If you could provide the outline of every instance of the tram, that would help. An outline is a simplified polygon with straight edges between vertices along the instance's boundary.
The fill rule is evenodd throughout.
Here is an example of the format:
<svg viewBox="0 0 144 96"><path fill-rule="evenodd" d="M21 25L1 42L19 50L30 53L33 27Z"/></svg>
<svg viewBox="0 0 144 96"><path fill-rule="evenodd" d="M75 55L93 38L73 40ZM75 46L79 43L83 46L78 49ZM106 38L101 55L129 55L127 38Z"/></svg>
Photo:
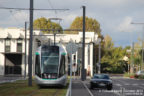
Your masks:
<svg viewBox="0 0 144 96"><path fill-rule="evenodd" d="M40 86L66 86L67 80L67 64L68 66L67 61L68 61L67 58L67 53L65 49L62 45L48 46L50 45L43 45L39 47L35 54L36 55L35 64L35 79L36 83Z"/></svg>

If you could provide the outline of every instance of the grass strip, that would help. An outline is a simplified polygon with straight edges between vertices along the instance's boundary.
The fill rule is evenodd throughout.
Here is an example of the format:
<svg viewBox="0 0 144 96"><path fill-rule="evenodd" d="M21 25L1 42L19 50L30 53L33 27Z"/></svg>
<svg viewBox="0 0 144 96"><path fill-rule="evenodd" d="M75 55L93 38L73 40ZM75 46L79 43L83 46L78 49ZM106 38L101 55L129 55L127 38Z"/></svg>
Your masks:
<svg viewBox="0 0 144 96"><path fill-rule="evenodd" d="M12 83L8 83L0 84L0 96L65 96L68 86L68 83L66 87L60 88L55 87L51 88L48 87L44 88L39 88L33 80L33 82L32 87L29 87L28 85L28 81L26 80L20 80Z"/></svg>

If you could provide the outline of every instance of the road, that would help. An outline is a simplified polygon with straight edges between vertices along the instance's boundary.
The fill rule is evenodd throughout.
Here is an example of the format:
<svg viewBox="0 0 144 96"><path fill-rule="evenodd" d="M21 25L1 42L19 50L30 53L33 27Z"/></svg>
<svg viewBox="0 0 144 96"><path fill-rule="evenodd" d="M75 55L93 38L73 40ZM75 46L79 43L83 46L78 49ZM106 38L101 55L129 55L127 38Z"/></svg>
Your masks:
<svg viewBox="0 0 144 96"><path fill-rule="evenodd" d="M117 77L113 77L111 78L113 82L113 89L110 91L109 91L105 89L96 88L91 90L89 87L90 86L89 81L89 80L84 81L84 83L87 87L89 91L94 95L92 96L144 96L144 80L131 79L127 78Z"/></svg>

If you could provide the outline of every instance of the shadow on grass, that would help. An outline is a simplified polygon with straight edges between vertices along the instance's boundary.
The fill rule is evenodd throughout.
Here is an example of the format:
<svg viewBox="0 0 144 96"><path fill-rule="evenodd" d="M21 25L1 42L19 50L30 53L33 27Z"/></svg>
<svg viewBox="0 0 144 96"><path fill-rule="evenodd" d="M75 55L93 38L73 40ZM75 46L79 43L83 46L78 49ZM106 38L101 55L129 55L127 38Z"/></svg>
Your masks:
<svg viewBox="0 0 144 96"><path fill-rule="evenodd" d="M44 86L45 85L41 86L37 85L39 89L67 89L69 85L69 83L67 83L66 86L58 85L56 85Z"/></svg>

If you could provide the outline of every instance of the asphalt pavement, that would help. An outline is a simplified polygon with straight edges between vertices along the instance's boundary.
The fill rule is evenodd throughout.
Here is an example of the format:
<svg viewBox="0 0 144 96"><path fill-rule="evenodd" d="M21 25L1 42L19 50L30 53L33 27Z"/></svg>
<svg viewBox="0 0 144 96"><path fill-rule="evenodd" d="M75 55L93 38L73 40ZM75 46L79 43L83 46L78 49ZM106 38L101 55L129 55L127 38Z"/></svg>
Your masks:
<svg viewBox="0 0 144 96"><path fill-rule="evenodd" d="M88 89L90 90L93 95L94 96L144 96L144 80L132 79L119 77L117 78L115 77L114 79L113 77L111 78L113 82L113 89L109 91L109 90L98 88L96 88L92 90ZM85 83L89 89L90 84L89 85L89 80L86 80Z"/></svg>
<svg viewBox="0 0 144 96"><path fill-rule="evenodd" d="M90 79L84 80L86 81L82 81L79 79L73 80L72 87L72 96L144 96L144 80L132 79L128 78L118 77L114 76L116 77L111 77L111 78L113 82L113 89L109 91L110 90L100 88L90 89Z"/></svg>
<svg viewBox="0 0 144 96"><path fill-rule="evenodd" d="M0 84L9 82L13 82L19 80L25 80L25 78L20 76L0 76Z"/></svg>

